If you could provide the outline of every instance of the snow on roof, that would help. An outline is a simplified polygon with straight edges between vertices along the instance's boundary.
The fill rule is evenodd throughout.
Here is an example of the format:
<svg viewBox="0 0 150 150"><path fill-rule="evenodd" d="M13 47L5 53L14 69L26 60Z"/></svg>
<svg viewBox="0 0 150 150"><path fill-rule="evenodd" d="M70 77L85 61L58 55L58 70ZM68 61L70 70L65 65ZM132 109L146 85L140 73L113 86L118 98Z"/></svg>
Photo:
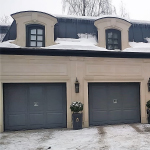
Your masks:
<svg viewBox="0 0 150 150"><path fill-rule="evenodd" d="M0 48L19 48L21 47L12 43L14 40L10 40L8 41L3 42L1 43L0 41Z"/></svg>
<svg viewBox="0 0 150 150"><path fill-rule="evenodd" d="M129 42L129 45L132 47L124 49L123 52L141 52L150 53L150 43L146 43L140 42L139 43L133 42Z"/></svg>
<svg viewBox="0 0 150 150"><path fill-rule="evenodd" d="M117 15L104 15L96 17L92 16L83 16L69 15L53 15L58 18L62 18L75 19L89 20L95 20L109 17L114 18L118 18L123 19L129 21L127 18L124 18Z"/></svg>
<svg viewBox="0 0 150 150"><path fill-rule="evenodd" d="M95 20L109 17L115 18L119 18L127 21L135 24L150 24L150 21L142 20L137 20L126 18L121 17L117 15L103 15L99 17L87 16L82 16L68 15L53 15L57 18L61 18L76 19L87 20L91 20L95 21Z"/></svg>
<svg viewBox="0 0 150 150"><path fill-rule="evenodd" d="M54 45L46 47L44 48L51 49L64 49L79 50L88 50L103 51L107 51L107 49L100 47L96 46L97 42L96 37L92 35L88 34L78 34L79 38L80 39L64 38L57 38L56 42L55 40L56 45Z"/></svg>
<svg viewBox="0 0 150 150"><path fill-rule="evenodd" d="M10 26L12 24L10 23L6 23L0 22L0 26Z"/></svg>
<svg viewBox="0 0 150 150"><path fill-rule="evenodd" d="M141 42L139 43L133 42L129 42L130 47L123 50L108 50L105 48L96 46L97 44L97 40L95 36L87 34L78 34L79 38L80 39L63 38L57 38L55 42L57 44L45 47L40 47L44 49L48 49L71 50L83 50L102 51L106 51L117 52L115 51L122 52L141 52L150 53L150 43L145 43ZM4 42L0 43L0 47L10 48L20 48L20 46L13 44L13 40L11 40ZM35 47L34 48L35 50Z"/></svg>
<svg viewBox="0 0 150 150"><path fill-rule="evenodd" d="M134 20L130 19L130 23L131 22L135 24L150 24L150 21L142 20Z"/></svg>

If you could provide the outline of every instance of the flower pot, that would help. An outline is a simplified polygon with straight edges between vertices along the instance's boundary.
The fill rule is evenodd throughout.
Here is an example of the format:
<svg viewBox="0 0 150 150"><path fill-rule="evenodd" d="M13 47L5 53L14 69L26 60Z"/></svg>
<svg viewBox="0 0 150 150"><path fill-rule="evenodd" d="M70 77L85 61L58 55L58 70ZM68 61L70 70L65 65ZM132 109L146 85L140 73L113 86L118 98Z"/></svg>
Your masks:
<svg viewBox="0 0 150 150"><path fill-rule="evenodd" d="M72 114L73 128L75 130L82 129L82 113L74 113Z"/></svg>
<svg viewBox="0 0 150 150"><path fill-rule="evenodd" d="M148 115L147 120L148 118L148 124L150 124L150 109L147 109L147 113Z"/></svg>

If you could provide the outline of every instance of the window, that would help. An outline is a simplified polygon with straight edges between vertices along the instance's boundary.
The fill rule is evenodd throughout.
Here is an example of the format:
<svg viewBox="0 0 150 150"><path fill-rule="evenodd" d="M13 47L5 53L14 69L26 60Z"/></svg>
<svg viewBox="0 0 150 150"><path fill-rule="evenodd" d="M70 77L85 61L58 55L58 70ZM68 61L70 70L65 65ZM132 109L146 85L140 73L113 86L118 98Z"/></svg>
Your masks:
<svg viewBox="0 0 150 150"><path fill-rule="evenodd" d="M45 45L45 27L41 25L35 24L31 24L33 25L27 25L26 28L26 46L29 47L44 47Z"/></svg>
<svg viewBox="0 0 150 150"><path fill-rule="evenodd" d="M120 49L121 51L121 32L119 30L113 29L109 29L107 30L106 31L106 48L109 50Z"/></svg>

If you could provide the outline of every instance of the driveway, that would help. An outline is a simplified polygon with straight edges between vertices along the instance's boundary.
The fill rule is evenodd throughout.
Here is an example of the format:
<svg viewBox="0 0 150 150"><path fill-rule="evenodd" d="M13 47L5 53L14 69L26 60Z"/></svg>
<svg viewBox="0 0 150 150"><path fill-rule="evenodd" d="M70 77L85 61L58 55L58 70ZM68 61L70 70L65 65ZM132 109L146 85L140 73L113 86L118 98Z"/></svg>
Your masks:
<svg viewBox="0 0 150 150"><path fill-rule="evenodd" d="M52 129L24 131L10 132L8 132L0 133L0 150L49 150L47 149L54 150L149 150L150 148L150 125L146 124L134 124L130 125L121 125L101 126L95 127L85 128L81 130L57 129Z"/></svg>

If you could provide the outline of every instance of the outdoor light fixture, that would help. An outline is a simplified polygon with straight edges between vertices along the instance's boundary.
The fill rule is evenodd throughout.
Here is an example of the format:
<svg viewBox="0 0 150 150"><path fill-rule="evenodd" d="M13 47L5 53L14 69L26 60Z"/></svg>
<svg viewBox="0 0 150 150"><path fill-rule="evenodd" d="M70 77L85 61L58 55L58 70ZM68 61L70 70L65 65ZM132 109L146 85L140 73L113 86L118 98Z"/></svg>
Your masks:
<svg viewBox="0 0 150 150"><path fill-rule="evenodd" d="M79 93L79 83L76 77L75 86L75 93Z"/></svg>
<svg viewBox="0 0 150 150"><path fill-rule="evenodd" d="M148 93L150 90L150 77L147 84L148 84Z"/></svg>

